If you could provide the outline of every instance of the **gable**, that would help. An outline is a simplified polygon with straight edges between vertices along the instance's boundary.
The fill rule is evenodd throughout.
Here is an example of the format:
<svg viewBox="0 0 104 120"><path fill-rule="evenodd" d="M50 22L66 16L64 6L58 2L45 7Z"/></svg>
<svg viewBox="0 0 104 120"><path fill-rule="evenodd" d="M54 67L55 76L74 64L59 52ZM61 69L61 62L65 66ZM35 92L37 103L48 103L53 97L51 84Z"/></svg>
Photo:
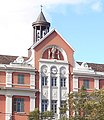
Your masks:
<svg viewBox="0 0 104 120"><path fill-rule="evenodd" d="M67 57L67 62L71 64L73 67L73 55L74 51L70 45L58 34L59 33L54 30L44 38L39 41L39 42L34 45L35 55L35 61L38 61L42 56L43 52L47 47L52 46L56 46L60 49L62 49L65 53Z"/></svg>

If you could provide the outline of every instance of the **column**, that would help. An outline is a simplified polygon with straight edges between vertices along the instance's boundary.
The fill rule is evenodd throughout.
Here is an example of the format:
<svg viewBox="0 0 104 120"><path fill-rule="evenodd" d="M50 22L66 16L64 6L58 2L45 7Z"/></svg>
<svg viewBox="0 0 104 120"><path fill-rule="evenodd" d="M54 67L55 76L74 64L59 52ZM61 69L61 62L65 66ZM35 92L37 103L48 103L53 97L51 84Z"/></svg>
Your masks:
<svg viewBox="0 0 104 120"><path fill-rule="evenodd" d="M70 88L69 83L70 83L69 70L69 66L67 66L66 77L66 81L67 93L68 94L69 94L69 90ZM68 109L66 113L67 117L69 117L69 111ZM66 98L66 101L68 99L67 95L68 96L67 94ZM69 101L67 101L67 102L68 102Z"/></svg>
<svg viewBox="0 0 104 120"><path fill-rule="evenodd" d="M33 96L30 96L30 111L33 111L35 108L35 98L37 97Z"/></svg>
<svg viewBox="0 0 104 120"><path fill-rule="evenodd" d="M35 36L36 33L35 32L35 27L33 27L33 44L34 44L36 39L35 38L36 34Z"/></svg>
<svg viewBox="0 0 104 120"><path fill-rule="evenodd" d="M37 27L35 25L34 36L34 40L36 44L37 41Z"/></svg>
<svg viewBox="0 0 104 120"><path fill-rule="evenodd" d="M94 87L95 89L99 89L99 80L100 79L96 78L94 80Z"/></svg>
<svg viewBox="0 0 104 120"><path fill-rule="evenodd" d="M49 87L48 92L48 109L46 110L51 111L51 96L52 98L51 91L52 91L51 88L52 88L51 85L51 75L49 70L48 74L49 72L48 77L48 89Z"/></svg>
<svg viewBox="0 0 104 120"><path fill-rule="evenodd" d="M40 89L39 93L40 91L39 99L40 97L39 102L39 108L40 112L42 112L41 109L42 97L42 84L41 79L42 73L41 75L41 71L40 69L39 80L39 91Z"/></svg>
<svg viewBox="0 0 104 120"><path fill-rule="evenodd" d="M12 87L12 72L11 71L7 71L6 74L6 87Z"/></svg>
<svg viewBox="0 0 104 120"><path fill-rule="evenodd" d="M35 71L32 73L30 73L30 87L31 89L35 89Z"/></svg>
<svg viewBox="0 0 104 120"><path fill-rule="evenodd" d="M73 90L74 92L78 92L78 77L74 75L73 78Z"/></svg>
<svg viewBox="0 0 104 120"><path fill-rule="evenodd" d="M12 120L12 95L6 95L6 120L11 120ZM11 118L11 119L10 119L10 118Z"/></svg>
<svg viewBox="0 0 104 120"><path fill-rule="evenodd" d="M61 96L60 81L60 73L58 73L57 80L57 84L58 90L57 88L58 92L57 105L57 109L58 119L60 119L60 111L59 107L60 109ZM58 71L59 71L59 70L58 69Z"/></svg>
<svg viewBox="0 0 104 120"><path fill-rule="evenodd" d="M40 26L40 40L42 37L42 26Z"/></svg>

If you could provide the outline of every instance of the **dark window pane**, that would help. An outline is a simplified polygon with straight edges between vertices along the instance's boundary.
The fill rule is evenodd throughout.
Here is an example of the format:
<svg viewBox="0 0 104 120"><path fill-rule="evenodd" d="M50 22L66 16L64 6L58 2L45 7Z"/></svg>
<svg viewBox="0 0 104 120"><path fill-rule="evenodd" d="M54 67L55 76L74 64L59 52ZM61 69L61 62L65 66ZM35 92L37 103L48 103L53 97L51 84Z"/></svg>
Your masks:
<svg viewBox="0 0 104 120"><path fill-rule="evenodd" d="M83 84L86 89L89 89L89 80L84 80L84 83Z"/></svg>
<svg viewBox="0 0 104 120"><path fill-rule="evenodd" d="M24 84L24 75L20 74L18 76L18 84Z"/></svg>
<svg viewBox="0 0 104 120"><path fill-rule="evenodd" d="M14 111L17 112L24 112L24 99L22 98L14 98Z"/></svg>

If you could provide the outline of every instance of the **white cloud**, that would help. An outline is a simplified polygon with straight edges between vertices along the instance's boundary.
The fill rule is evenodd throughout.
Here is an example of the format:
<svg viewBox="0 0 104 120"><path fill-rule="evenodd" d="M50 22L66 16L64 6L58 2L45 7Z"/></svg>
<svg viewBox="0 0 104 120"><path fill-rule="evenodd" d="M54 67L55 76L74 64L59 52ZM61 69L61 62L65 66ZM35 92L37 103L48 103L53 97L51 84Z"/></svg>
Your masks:
<svg viewBox="0 0 104 120"><path fill-rule="evenodd" d="M101 12L102 10L102 3L99 1L95 1L97 2L93 3L91 7L93 11L96 11Z"/></svg>
<svg viewBox="0 0 104 120"><path fill-rule="evenodd" d="M36 20L36 18L38 15L40 11L40 7L38 7L42 4L47 9L49 9L46 11L54 10L55 12L54 6L56 7L61 4L66 5L79 5L83 4L92 5L92 7L93 10L100 10L100 3L92 4L96 0L0 0L0 54L4 54L19 55L27 55L27 51L26 50L31 46L32 42L32 25L31 27L32 22ZM57 12L62 12L61 10ZM48 14L46 13L45 13L46 15Z"/></svg>

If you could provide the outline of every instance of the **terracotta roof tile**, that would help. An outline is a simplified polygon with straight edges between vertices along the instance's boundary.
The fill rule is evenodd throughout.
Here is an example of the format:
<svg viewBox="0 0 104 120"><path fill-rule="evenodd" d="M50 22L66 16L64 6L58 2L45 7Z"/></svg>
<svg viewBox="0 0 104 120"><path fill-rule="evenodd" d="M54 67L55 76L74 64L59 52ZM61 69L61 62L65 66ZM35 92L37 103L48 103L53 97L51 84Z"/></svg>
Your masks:
<svg viewBox="0 0 104 120"><path fill-rule="evenodd" d="M14 56L4 55L0 55L0 64L9 64L15 60L17 60L15 59L19 56ZM24 57L25 60L29 59L27 58L29 57Z"/></svg>
<svg viewBox="0 0 104 120"><path fill-rule="evenodd" d="M87 63L89 67L90 67L94 70L100 72L104 72L104 64L91 63ZM83 63L81 62L76 62L80 65Z"/></svg>

